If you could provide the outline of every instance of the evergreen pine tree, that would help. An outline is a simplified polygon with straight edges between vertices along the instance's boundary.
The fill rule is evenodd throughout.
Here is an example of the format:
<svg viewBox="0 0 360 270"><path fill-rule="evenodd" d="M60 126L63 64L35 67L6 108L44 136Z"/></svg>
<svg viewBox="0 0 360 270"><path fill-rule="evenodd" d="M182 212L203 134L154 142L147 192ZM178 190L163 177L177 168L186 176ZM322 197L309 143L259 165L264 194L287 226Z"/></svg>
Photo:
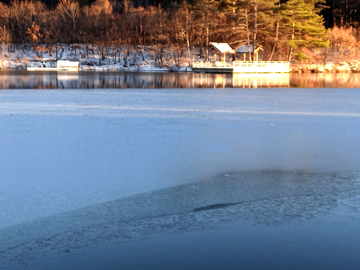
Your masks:
<svg viewBox="0 0 360 270"><path fill-rule="evenodd" d="M301 50L302 47L313 48L326 48L329 44L327 37L326 30L323 24L323 18L316 13L315 3L320 1L291 0L289 0L283 7L283 25L282 30L287 33L289 38L287 42L290 47L288 58L288 61L291 61L293 55L296 56L298 60L302 60L307 59L306 55Z"/></svg>

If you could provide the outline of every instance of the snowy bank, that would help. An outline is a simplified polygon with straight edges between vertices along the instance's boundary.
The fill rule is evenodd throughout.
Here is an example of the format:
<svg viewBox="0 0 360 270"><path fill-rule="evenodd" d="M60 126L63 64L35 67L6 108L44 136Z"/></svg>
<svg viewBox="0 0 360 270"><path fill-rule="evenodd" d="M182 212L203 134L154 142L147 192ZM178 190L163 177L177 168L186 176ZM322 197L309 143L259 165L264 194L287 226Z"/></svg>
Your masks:
<svg viewBox="0 0 360 270"><path fill-rule="evenodd" d="M53 67L57 60L67 60L80 62L80 69L86 71L125 71L134 72L138 71L145 72L192 72L192 63L200 61L204 61L204 57L200 57L200 49L196 48L191 51L191 58L186 52L168 48L160 50L155 46L120 46L105 48L100 46L75 44L71 45L64 45L57 44L53 45L45 45L33 47L28 45L13 45L5 49L2 59L0 59L0 69L11 70L26 70L27 67ZM325 65L315 64L304 64L292 63L290 73L360 73L360 62L355 60L348 62L329 63ZM213 61L216 56L210 52L210 60Z"/></svg>
<svg viewBox="0 0 360 270"><path fill-rule="evenodd" d="M291 73L360 73L360 61L354 60L350 62L329 63L324 65L314 64L309 65L303 64L292 65L291 68Z"/></svg>
<svg viewBox="0 0 360 270"><path fill-rule="evenodd" d="M172 49L164 49L159 51L157 47L147 46L121 46L106 48L94 45L64 45L57 44L53 45L32 46L24 45L13 45L5 49L2 59L0 61L0 69L11 70L26 70L27 67L53 67L56 60L67 60L80 62L80 70L103 71L131 71L154 72L186 72L191 71L191 63L198 58L194 56L191 60L184 52L178 52Z"/></svg>

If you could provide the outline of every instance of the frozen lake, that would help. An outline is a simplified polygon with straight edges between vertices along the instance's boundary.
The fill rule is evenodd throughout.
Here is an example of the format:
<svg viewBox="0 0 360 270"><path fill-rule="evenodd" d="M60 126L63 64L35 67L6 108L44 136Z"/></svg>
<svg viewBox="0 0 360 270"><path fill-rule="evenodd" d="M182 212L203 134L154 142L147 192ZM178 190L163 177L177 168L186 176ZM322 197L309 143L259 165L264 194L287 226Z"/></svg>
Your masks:
<svg viewBox="0 0 360 270"><path fill-rule="evenodd" d="M359 249L360 157L360 90L341 88L298 89L252 89L227 88L223 89L138 89L50 90L4 90L0 92L0 268L11 269L143 269L212 269L256 269L274 268L359 269L360 263L353 251Z"/></svg>

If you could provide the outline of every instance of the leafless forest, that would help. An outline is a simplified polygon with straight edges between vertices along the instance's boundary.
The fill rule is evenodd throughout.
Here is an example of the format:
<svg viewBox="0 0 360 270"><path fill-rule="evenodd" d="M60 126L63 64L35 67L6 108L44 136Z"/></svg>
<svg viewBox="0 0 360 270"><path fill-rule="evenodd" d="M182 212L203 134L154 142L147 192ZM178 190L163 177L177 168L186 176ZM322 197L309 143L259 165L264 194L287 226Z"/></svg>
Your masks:
<svg viewBox="0 0 360 270"><path fill-rule="evenodd" d="M227 42L234 48L242 44L249 44L262 47L260 54L261 60L289 60L294 59L314 62L337 61L351 57L356 60L360 37L356 25L346 24L326 30L324 25L322 1L310 0L291 0L285 3L272 0L228 1L200 0L190 4L186 2L168 4L166 8L159 5L154 6L130 0L117 1L97 0L89 5L80 6L79 2L72 0L62 0L52 8L39 1L23 1L15 0L8 4L0 3L1 16L0 23L0 41L3 46L8 45L12 49L32 48L37 52L44 51L56 56L60 55L63 46L68 46L74 49L78 46L85 46L89 51L96 47L103 59L109 56L115 59L130 53L131 50L137 50L142 57L145 49L150 47L155 50L160 61L166 49L173 51L173 60L177 62L192 55L196 45L200 57L207 57L208 42ZM252 57L249 50L248 61Z"/></svg>

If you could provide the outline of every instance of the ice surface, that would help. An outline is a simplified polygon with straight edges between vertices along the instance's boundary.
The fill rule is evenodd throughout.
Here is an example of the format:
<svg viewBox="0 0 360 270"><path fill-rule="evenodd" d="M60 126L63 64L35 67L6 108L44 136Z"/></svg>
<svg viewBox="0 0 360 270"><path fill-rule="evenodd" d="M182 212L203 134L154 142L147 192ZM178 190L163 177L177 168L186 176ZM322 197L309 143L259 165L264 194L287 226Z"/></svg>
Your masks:
<svg viewBox="0 0 360 270"><path fill-rule="evenodd" d="M220 232L222 227L231 224L266 227L305 226L332 224L346 234L346 226L359 226L359 188L360 142L359 138L360 92L355 89L224 89L167 89L129 90L109 89L104 90L5 90L0 93L0 267L30 266L34 270L39 262L45 270L51 263L44 266L44 258L67 258L74 252L92 252L87 249L99 245L106 247L111 243L121 243L161 235L170 235L215 229ZM84 257L74 255L73 260Z"/></svg>
<svg viewBox="0 0 360 270"><path fill-rule="evenodd" d="M45 256L62 256L66 250L78 249L107 242L137 239L160 233L175 233L216 227L228 222L277 226L327 218L334 223L341 216L345 222L358 222L359 188L358 183L360 163L359 117L360 113L360 92L355 89L224 89L167 89L129 90L110 89L106 90L6 90L0 92L0 261L7 266L31 263Z"/></svg>
<svg viewBox="0 0 360 270"><path fill-rule="evenodd" d="M341 171L358 171L360 163L359 119L360 111L359 91L346 89L261 89L257 90L231 89L224 90L200 89L170 89L128 90L109 89L105 90L17 91L9 90L0 92L0 147L2 154L0 158L0 228L42 217L137 194L207 179L226 172L263 169L268 170Z"/></svg>
<svg viewBox="0 0 360 270"><path fill-rule="evenodd" d="M207 230L222 230L232 224L239 229L250 225L258 227L253 230L253 241L261 241L255 236L264 231L263 227L285 227L289 228L319 226L315 231L320 230L323 234L327 229L328 239L333 239L331 231L336 225L339 230L348 231L343 226L360 224L359 206L360 200L360 173L347 173L335 174L262 171L260 172L244 172L217 177L196 183L178 186L149 193L141 194L53 216L0 230L0 250L1 266L29 265L34 269L47 269L36 267L37 263L44 264L44 258L58 258L83 248L145 239L155 235L169 235ZM108 262L118 257L108 250L103 259L109 256ZM227 245L230 253L235 243L219 242L223 245ZM80 265L87 262L86 256L80 259ZM71 269L79 268L79 264L72 264ZM231 230L223 235L228 238ZM329 229L323 225L331 225Z"/></svg>

